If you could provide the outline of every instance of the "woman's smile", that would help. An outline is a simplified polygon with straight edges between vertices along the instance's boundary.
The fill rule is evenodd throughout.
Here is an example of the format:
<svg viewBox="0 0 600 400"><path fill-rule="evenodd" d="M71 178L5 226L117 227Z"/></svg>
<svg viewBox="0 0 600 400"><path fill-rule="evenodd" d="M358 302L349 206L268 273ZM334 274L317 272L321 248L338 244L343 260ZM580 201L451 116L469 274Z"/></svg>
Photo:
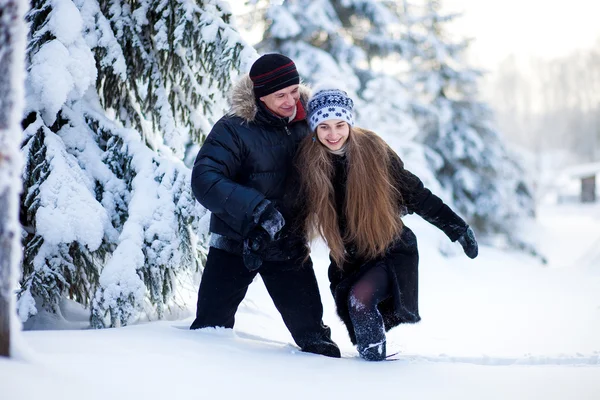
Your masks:
<svg viewBox="0 0 600 400"><path fill-rule="evenodd" d="M316 133L318 138L321 143L332 151L336 151L342 148L349 136L350 131L350 127L347 122L337 119L327 120L322 122L317 126Z"/></svg>

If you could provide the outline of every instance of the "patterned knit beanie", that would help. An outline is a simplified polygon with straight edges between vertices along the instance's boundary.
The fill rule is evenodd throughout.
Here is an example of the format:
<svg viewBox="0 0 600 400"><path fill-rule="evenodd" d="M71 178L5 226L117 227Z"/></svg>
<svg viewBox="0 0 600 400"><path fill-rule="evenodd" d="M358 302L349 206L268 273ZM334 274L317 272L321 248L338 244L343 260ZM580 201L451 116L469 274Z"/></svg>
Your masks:
<svg viewBox="0 0 600 400"><path fill-rule="evenodd" d="M300 80L298 72L294 63L291 59L283 55L275 53L270 53L262 56L255 61L250 70L249 75L253 83L255 96L259 98L270 94L295 84L299 84Z"/></svg>
<svg viewBox="0 0 600 400"><path fill-rule="evenodd" d="M313 95L309 100L307 105L308 111L308 120L311 130L315 131L318 125L323 122L328 120L337 119L347 122L350 126L354 126L353 109L354 104L352 99L348 97L347 93L333 85L317 85Z"/></svg>

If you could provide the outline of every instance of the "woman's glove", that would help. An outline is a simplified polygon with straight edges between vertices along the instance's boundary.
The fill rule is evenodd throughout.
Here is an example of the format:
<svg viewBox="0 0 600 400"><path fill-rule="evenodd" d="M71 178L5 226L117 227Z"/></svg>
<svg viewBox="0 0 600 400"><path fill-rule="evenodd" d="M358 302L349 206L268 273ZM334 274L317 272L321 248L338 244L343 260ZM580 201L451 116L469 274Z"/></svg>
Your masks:
<svg viewBox="0 0 600 400"><path fill-rule="evenodd" d="M458 242L460 243L463 248L465 253L469 258L474 259L478 254L478 245L474 235L473 231L469 226L465 232L458 238Z"/></svg>

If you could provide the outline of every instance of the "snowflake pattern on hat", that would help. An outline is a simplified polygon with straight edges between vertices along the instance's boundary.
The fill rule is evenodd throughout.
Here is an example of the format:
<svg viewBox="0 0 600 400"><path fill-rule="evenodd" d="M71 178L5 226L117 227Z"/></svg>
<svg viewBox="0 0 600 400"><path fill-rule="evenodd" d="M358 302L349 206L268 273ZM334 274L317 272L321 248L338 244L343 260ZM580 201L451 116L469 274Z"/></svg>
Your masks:
<svg viewBox="0 0 600 400"><path fill-rule="evenodd" d="M346 92L338 89L326 89L316 92L308 102L307 106L308 110L308 120L311 130L315 131L318 125L323 122L332 119L339 119L347 122L350 126L354 126L353 113L352 113L354 104L352 99L348 97Z"/></svg>

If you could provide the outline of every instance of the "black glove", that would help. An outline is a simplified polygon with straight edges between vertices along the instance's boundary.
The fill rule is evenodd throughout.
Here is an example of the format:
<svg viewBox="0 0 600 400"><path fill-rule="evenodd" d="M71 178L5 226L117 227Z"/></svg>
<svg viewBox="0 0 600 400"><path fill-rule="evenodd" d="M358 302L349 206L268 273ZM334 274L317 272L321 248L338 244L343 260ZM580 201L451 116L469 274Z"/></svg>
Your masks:
<svg viewBox="0 0 600 400"><path fill-rule="evenodd" d="M258 220L258 224L249 232L248 236L243 243L243 252L242 254L245 266L251 271L258 269L262 265L263 259L262 254L269 243L277 238L282 228L285 224L284 218L278 210L270 203L269 203L260 215Z"/></svg>
<svg viewBox="0 0 600 400"><path fill-rule="evenodd" d="M263 261L262 256L258 252L261 246L260 244L260 240L253 240L248 238L243 241L243 251L242 255L244 264L248 270L253 271L257 270L261 266ZM268 236L265 231L265 236L269 237Z"/></svg>
<svg viewBox="0 0 600 400"><path fill-rule="evenodd" d="M478 245L474 235L473 231L469 226L465 232L458 238L458 242L460 243L463 248L465 253L469 258L474 259L478 254Z"/></svg>
<svg viewBox="0 0 600 400"><path fill-rule="evenodd" d="M260 215L257 228L262 228L270 236L271 240L277 240L279 233L285 224L285 221L281 213L280 213L270 202Z"/></svg>

